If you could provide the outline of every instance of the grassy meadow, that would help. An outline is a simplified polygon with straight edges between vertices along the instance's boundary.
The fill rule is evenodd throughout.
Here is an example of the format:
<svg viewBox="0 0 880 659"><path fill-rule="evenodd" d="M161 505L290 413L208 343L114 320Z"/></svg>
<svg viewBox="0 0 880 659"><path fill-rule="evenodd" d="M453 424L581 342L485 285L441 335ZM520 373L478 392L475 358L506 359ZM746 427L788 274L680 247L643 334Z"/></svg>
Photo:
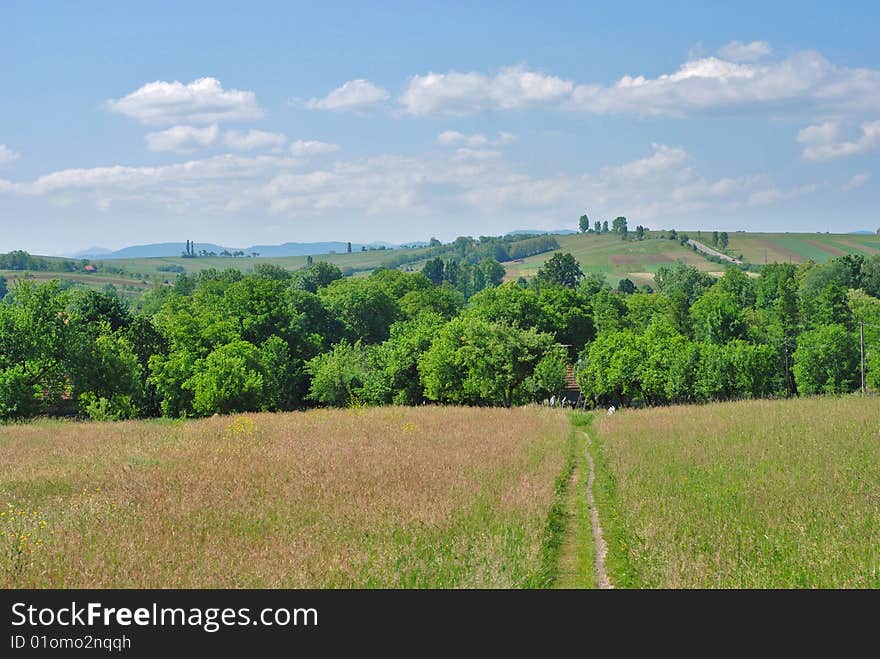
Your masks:
<svg viewBox="0 0 880 659"><path fill-rule="evenodd" d="M653 275L661 265L673 265L677 259L704 271L720 271L724 268L674 241L657 237L639 241L624 241L614 234L579 234L556 236L561 252L570 252L578 261L583 272L604 274L613 286L622 278L629 278L637 285L654 284ZM504 263L507 271L506 279L529 278L535 275L544 262L552 256L553 252L547 252L520 260Z"/></svg>
<svg viewBox="0 0 880 659"><path fill-rule="evenodd" d="M665 232L656 231L649 234L654 236L641 241L623 241L614 234L582 234L557 236L560 247L559 251L573 253L585 273L602 273L613 287L625 276L638 285L654 285L653 275L661 265L671 265L678 259L700 270L720 276L725 269L722 264L712 262L690 249L660 236ZM880 253L880 236L864 234L805 234L730 232L729 247L725 252L736 257L742 256L746 262L760 265L764 263L781 262L801 263L809 259L821 263L847 253L861 254L867 257ZM517 261L505 263L507 280L533 276L553 252L547 252ZM690 237L711 246L711 231L687 232Z"/></svg>
<svg viewBox="0 0 880 659"><path fill-rule="evenodd" d="M729 247L727 253L737 256L741 254L747 262L758 264L778 262L800 263L809 260L821 263L848 253L860 254L867 257L880 253L880 235L868 234L773 233L734 232L729 234ZM712 233L703 232L704 238Z"/></svg>
<svg viewBox="0 0 880 659"><path fill-rule="evenodd" d="M711 588L774 587L880 588L880 407L876 398L827 398L757 401L627 411L599 418L591 429L597 468L597 503L609 548L608 570L617 587L707 587Z"/></svg>
<svg viewBox="0 0 880 659"><path fill-rule="evenodd" d="M567 417L561 412L535 407L510 410L481 408L390 408L216 417L195 421L138 421L111 423L40 422L0 426L0 558L0 587L532 587L548 585L553 579L561 536L562 497L573 468L573 434Z"/></svg>

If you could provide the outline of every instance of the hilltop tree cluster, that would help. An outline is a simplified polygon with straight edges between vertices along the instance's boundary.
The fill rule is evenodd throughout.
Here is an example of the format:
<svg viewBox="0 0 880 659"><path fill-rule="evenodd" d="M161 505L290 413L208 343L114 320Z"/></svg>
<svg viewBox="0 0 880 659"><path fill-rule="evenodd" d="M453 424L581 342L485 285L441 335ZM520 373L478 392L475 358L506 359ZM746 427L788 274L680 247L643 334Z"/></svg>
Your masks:
<svg viewBox="0 0 880 659"><path fill-rule="evenodd" d="M445 403L476 405L516 405L547 398L562 389L568 364L575 364L579 384L591 404L648 404L854 391L859 385L858 324L865 322L869 385L880 385L880 257L843 256L823 264L768 264L755 279L734 266L718 279L680 263L657 270L656 293L638 289L627 279L612 290L602 275L586 274L572 254L555 253L530 281L502 283L503 267L491 256L473 261L467 256L478 242L462 244L463 252L430 258L419 273L382 268L367 277L345 278L337 266L319 260L294 273L273 265L258 265L250 275L231 269L179 275L171 286L155 287L132 306L109 291L62 290L57 282L38 285L25 281L11 288L0 303L0 419L16 419L73 412L97 420L156 416L185 417L258 410L289 410L315 406Z"/></svg>
<svg viewBox="0 0 880 659"><path fill-rule="evenodd" d="M584 214L579 219L579 229L581 233L605 234L609 233L613 233L619 236L624 240L629 240L633 239L641 241L647 237L648 230L643 225L638 225L633 233L629 231L627 217L619 216L613 219L610 226L607 220L601 222L597 220L592 226L588 215Z"/></svg>

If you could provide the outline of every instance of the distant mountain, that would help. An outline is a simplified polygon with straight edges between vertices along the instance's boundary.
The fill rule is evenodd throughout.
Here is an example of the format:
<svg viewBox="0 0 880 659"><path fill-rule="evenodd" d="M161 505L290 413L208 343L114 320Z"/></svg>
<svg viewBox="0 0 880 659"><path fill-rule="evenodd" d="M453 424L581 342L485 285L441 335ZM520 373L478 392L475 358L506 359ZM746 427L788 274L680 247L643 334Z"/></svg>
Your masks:
<svg viewBox="0 0 880 659"><path fill-rule="evenodd" d="M100 247L94 246L65 256L72 258L91 258L105 256L113 252L111 250Z"/></svg>
<svg viewBox="0 0 880 659"><path fill-rule="evenodd" d="M248 255L256 253L263 257L302 256L324 254L331 252L342 253L347 251L348 242L327 242L299 243L291 242L279 245L256 245L244 248L222 246L211 243L194 242L195 250L197 254L203 250L219 254L225 250L232 252L241 251ZM186 243L171 242L131 246L114 251L98 247L91 248L69 255L76 258L105 259L121 259L171 257L179 257L186 250ZM395 249L397 245L381 242L375 242L370 244L352 243L352 252L361 251L362 247L384 247L388 249Z"/></svg>
<svg viewBox="0 0 880 659"><path fill-rule="evenodd" d="M877 232L873 231L867 230L857 230L859 231L854 231L850 232L851 234L868 235L873 235Z"/></svg>
<svg viewBox="0 0 880 659"><path fill-rule="evenodd" d="M518 230L509 232L505 235L515 236L516 235L543 235L547 234L556 235L566 235L577 234L578 231L566 229L562 229L558 230L547 230L543 231L539 230Z"/></svg>

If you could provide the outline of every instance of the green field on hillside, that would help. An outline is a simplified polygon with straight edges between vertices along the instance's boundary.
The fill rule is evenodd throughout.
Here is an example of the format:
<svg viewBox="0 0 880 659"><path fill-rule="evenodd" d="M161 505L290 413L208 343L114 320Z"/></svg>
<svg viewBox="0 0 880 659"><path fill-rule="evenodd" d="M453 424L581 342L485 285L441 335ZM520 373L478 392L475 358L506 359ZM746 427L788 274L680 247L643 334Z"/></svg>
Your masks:
<svg viewBox="0 0 880 659"><path fill-rule="evenodd" d="M130 272L173 279L176 273L159 271L159 267L182 266L187 273L196 273L209 268L221 269L234 268L250 272L257 264L273 264L292 271L307 266L307 256L289 256L287 257L200 257L196 258L164 257L129 259L110 259L98 262L107 265L125 269ZM326 254L312 256L314 261L326 261L334 264L344 270L349 269L353 272L370 271L386 263L396 256L422 253L424 248L409 250L376 250L361 252Z"/></svg>
<svg viewBox="0 0 880 659"><path fill-rule="evenodd" d="M0 275L6 279L10 288L21 280L31 281L40 284L53 280L59 280L70 283L73 287L81 287L96 290L101 290L109 284L114 286L119 294L128 297L135 297L139 295L150 286L149 282L128 276L102 273L68 272L36 271L32 272L13 270L0 270Z"/></svg>
<svg viewBox="0 0 880 659"><path fill-rule="evenodd" d="M820 264L834 257L850 253L860 254L867 257L880 253L880 236L864 234L754 233L737 232L729 234L729 247L727 252L732 255L742 255L746 261L757 264L776 262L788 262L799 263L810 259ZM712 233L703 232L704 237Z"/></svg>
<svg viewBox="0 0 880 659"><path fill-rule="evenodd" d="M612 286L625 276L638 285L646 284L653 285L653 274L659 267L680 260L703 271L719 274L726 268L723 264L710 261L701 254L663 237L666 232L656 230L648 239L641 241L624 241L614 234L583 234L559 236L560 251L573 253L585 273L602 273ZM817 234L761 233L729 233L729 247L724 252L735 257L742 256L747 263L761 265L765 262L787 262L800 263L810 259L819 263L849 253L859 254L869 257L880 253L880 236L863 234ZM548 252L517 261L505 263L507 279L530 278L553 253ZM687 232L690 237L712 247L712 231Z"/></svg>
<svg viewBox="0 0 880 659"><path fill-rule="evenodd" d="M615 235L578 234L557 237L561 252L570 252L576 257L584 273L603 273L612 285L616 285L619 280L626 277L638 285L653 284L653 274L661 265L670 265L679 259L703 271L720 272L724 269L721 265L709 261L689 248L681 246L677 241L654 237L641 241L624 241ZM505 263L508 279L515 279L521 276L528 279L534 275L540 267L553 253L548 252L517 261Z"/></svg>

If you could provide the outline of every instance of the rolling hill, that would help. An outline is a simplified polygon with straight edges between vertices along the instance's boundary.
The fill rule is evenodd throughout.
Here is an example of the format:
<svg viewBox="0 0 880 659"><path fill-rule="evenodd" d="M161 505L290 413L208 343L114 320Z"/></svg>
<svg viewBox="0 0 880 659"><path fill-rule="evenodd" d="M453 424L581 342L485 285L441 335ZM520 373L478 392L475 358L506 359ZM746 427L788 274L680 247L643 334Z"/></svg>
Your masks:
<svg viewBox="0 0 880 659"><path fill-rule="evenodd" d="M665 237L667 232L654 231L643 241L624 241L614 234L583 234L559 236L560 251L573 253L585 273L602 273L612 286L625 276L638 285L653 284L653 275L660 266L680 260L703 271L720 274L725 269L724 265L711 261L693 250ZM761 265L765 263L782 262L801 263L810 259L819 263L844 254L853 253L869 257L880 253L880 236L873 234L763 233L735 232L729 234L729 247L722 251L732 257L741 258L748 264ZM549 252L505 264L508 280L520 277L530 278L553 253ZM711 246L711 231L687 232L693 238Z"/></svg>

